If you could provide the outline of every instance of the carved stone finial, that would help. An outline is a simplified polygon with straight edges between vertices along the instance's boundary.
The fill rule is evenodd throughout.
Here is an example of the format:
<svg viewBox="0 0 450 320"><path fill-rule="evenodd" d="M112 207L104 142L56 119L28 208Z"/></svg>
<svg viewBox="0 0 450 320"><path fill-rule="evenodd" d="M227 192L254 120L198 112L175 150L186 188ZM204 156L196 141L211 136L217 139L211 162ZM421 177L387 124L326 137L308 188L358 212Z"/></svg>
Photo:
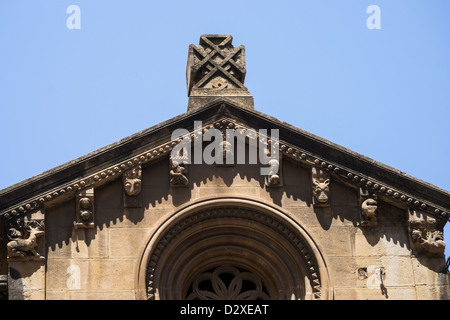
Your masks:
<svg viewBox="0 0 450 320"><path fill-rule="evenodd" d="M235 48L232 44L232 35L207 34L201 36L199 46L190 45L189 50L186 74L187 78L187 86L189 99L188 110L193 110L213 101L220 97L227 97L243 107L253 109L254 105L253 98L244 85L244 81L246 72L245 53L245 47L241 45Z"/></svg>

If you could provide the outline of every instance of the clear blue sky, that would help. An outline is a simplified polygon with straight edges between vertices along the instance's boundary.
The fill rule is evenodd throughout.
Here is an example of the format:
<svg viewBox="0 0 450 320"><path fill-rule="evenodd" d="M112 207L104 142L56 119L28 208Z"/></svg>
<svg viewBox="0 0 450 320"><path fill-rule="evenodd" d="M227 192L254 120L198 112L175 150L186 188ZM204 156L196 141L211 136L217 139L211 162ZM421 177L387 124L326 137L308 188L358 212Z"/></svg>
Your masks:
<svg viewBox="0 0 450 320"><path fill-rule="evenodd" d="M446 190L450 190L450 150L449 135L450 113L450 0L424 1L381 0L263 1L156 1L4 0L0 4L0 91L1 125L0 189L4 188L86 154L186 111L187 101L185 73L188 44L198 44L200 34L221 33L233 35L235 45L246 45L247 70L246 85L254 96L256 109ZM377 4L381 10L381 30L369 30L366 25L368 5ZM77 4L81 10L81 29L69 30L66 25L68 5ZM450 241L447 223L445 240Z"/></svg>

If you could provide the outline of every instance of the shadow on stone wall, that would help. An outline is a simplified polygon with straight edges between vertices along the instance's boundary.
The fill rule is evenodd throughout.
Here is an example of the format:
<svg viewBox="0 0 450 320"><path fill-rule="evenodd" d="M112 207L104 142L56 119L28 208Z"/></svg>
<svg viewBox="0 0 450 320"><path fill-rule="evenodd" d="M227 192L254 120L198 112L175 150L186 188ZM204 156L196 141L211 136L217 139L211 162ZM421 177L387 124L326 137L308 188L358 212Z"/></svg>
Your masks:
<svg viewBox="0 0 450 320"><path fill-rule="evenodd" d="M199 197L217 194L221 195L226 189L233 188L232 193L249 192L248 196L262 199L284 208L301 203L302 208L310 208L323 230L329 230L335 220L360 229L371 247L377 246L381 240L396 244L408 254L410 247L407 225L408 214L404 210L380 200L378 206L378 225L371 227L360 227L360 213L358 191L331 177L330 208L314 207L312 201L311 170L285 159L282 164L282 188L266 187L265 177L260 174L261 165L240 165L228 166L206 165L189 165L188 187L170 187L169 166L169 159L165 158L147 167L143 167L142 178L142 206L137 208L123 208L123 188L121 178L95 189L95 229L87 229L82 233L78 233L78 238L82 234L87 246L96 236L96 229L103 230L126 219L136 225L143 220L150 210L160 208L179 207ZM75 201L72 200L48 211L46 221L48 230L53 230L46 239L48 248L55 250L64 243L68 246L73 239L73 221L75 217ZM419 257L418 261L426 266L435 270L435 263Z"/></svg>

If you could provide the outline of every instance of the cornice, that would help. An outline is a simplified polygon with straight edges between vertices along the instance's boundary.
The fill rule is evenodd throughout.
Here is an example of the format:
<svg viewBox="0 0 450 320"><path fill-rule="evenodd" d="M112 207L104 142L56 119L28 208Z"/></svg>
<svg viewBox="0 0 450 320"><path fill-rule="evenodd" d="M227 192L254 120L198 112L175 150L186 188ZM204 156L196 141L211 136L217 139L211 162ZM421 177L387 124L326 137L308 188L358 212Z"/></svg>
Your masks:
<svg viewBox="0 0 450 320"><path fill-rule="evenodd" d="M432 200L440 193L444 196L450 198L450 193L417 179L407 176L396 170L301 130L257 111L236 108L225 99L220 99L204 109L186 113L108 146L53 170L46 175L38 176L31 180L35 183L44 177L50 179L55 171L66 169L75 164L81 164L84 168L93 157L97 157L97 164L88 171L71 172L74 176L55 181L56 185L49 184L39 192L34 192L31 197L24 193L17 197L17 201L11 203L0 211L0 217L6 219L17 217L54 204L75 197L76 191L90 186L97 187L122 176L123 172L141 165L149 165L169 155L172 149L178 142L170 140L170 130L181 124L190 131L191 139L194 139L192 120L197 117L203 121L203 130L218 128L251 129L255 121L250 115L271 125L268 129L275 128L280 130L279 151L284 157L304 166L312 166L328 172L332 177L356 188L363 187L392 203L404 208L409 207L426 212L440 219L448 220L450 216L450 205L444 198L439 204ZM423 193L434 193L432 199L419 195L416 189L411 190L406 187L412 184L424 188ZM117 152L123 145L127 145L129 156L118 155L106 158L105 154ZM392 175L401 180L395 185L381 178ZM0 198L14 187L10 187L0 192ZM295 143L305 137L311 140ZM313 143L318 145L314 148L306 148ZM102 159L108 159L103 163L98 163ZM21 184L26 186L28 179ZM259 139L268 139L260 135ZM366 172L378 173L373 175ZM364 170L357 169L364 166ZM242 112L248 115L243 117Z"/></svg>

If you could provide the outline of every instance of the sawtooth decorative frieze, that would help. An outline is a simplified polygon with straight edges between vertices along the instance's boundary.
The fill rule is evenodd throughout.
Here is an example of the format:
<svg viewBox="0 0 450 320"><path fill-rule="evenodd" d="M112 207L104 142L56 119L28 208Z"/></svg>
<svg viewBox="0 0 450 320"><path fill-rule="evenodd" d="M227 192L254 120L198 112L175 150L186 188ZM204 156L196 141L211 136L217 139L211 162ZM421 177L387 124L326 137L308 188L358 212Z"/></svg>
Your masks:
<svg viewBox="0 0 450 320"><path fill-rule="evenodd" d="M446 209L418 198L353 170L319 157L300 148L289 144L283 141L279 141L279 147L280 155L292 160L321 170L352 185L356 188L364 187L369 193L385 197L403 206L423 211L439 219L449 220L450 216ZM169 155L174 146L183 139L179 139L167 142L131 157L88 176L78 179L23 202L0 212L0 217L8 220L23 216L28 213L50 204L61 198L75 197L77 191L90 186L98 186L121 177L125 171L132 169L138 166L151 163ZM223 129L248 130L247 126L226 117L211 122L203 125L202 130L207 130L212 128ZM256 132L255 137L248 136L249 139L260 139L270 145L272 140L268 137ZM194 142L195 135L192 131L190 135L190 140Z"/></svg>

